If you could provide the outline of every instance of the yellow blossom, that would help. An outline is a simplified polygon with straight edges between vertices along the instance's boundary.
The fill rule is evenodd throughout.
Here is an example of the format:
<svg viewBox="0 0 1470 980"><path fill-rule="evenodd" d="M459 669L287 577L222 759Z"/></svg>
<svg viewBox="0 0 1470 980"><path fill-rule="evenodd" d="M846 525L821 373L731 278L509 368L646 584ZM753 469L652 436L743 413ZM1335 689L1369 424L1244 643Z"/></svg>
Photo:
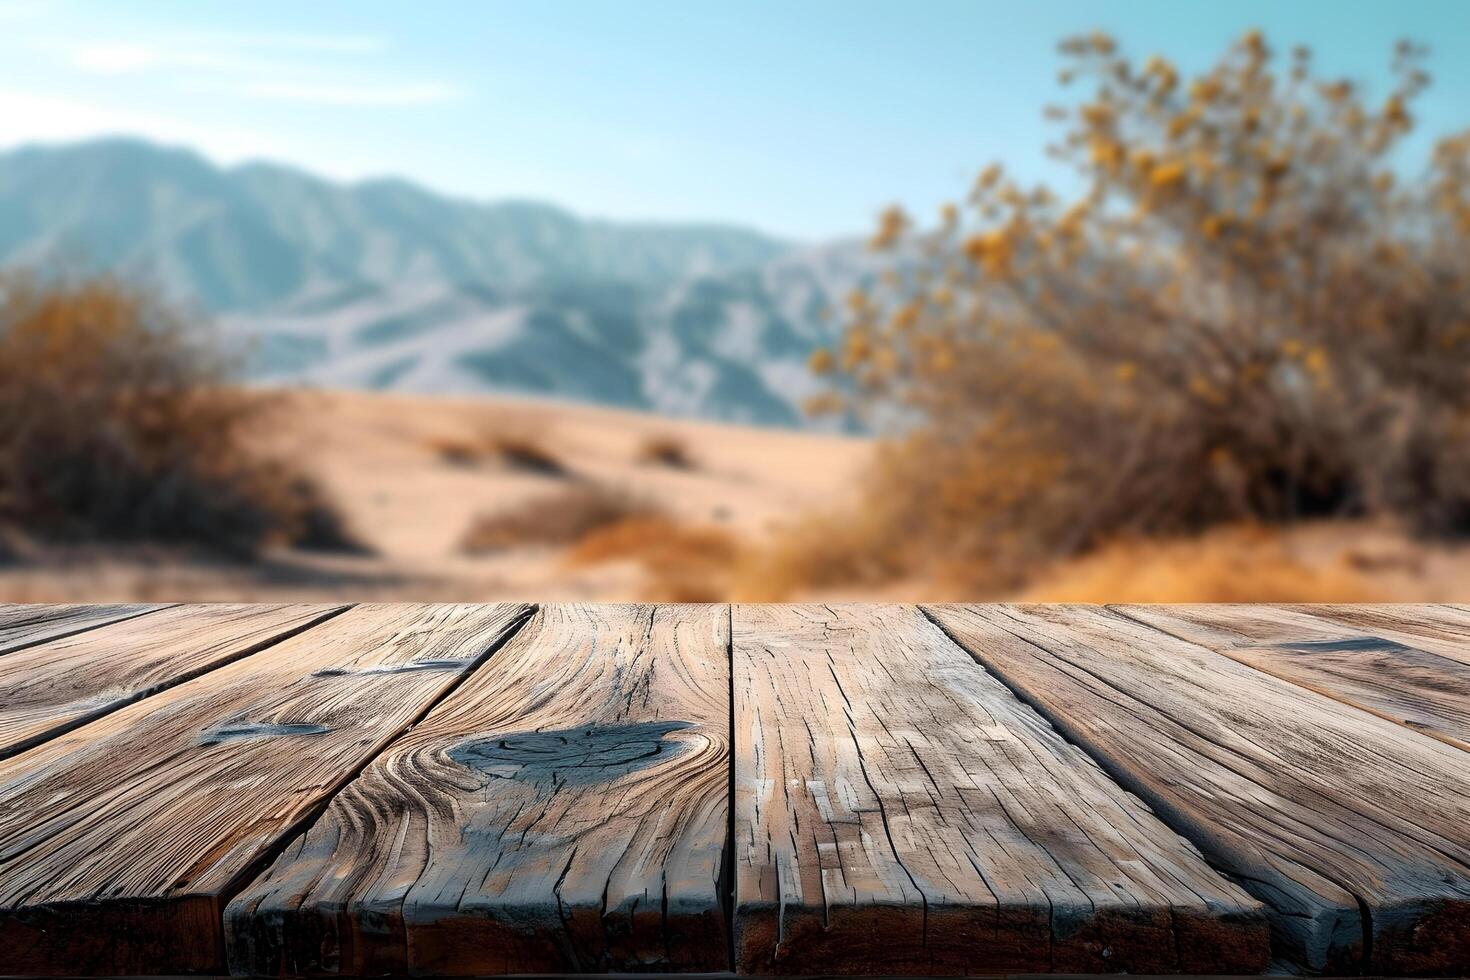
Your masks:
<svg viewBox="0 0 1470 980"><path fill-rule="evenodd" d="M870 242L872 248L887 248L897 243L909 226L909 220L902 208L896 205L891 205L881 213L879 220L879 228Z"/></svg>
<svg viewBox="0 0 1470 980"><path fill-rule="evenodd" d="M1155 188L1161 190L1170 190L1179 187L1184 181L1186 175L1183 164L1177 161L1167 161L1155 166L1149 175L1149 182Z"/></svg>

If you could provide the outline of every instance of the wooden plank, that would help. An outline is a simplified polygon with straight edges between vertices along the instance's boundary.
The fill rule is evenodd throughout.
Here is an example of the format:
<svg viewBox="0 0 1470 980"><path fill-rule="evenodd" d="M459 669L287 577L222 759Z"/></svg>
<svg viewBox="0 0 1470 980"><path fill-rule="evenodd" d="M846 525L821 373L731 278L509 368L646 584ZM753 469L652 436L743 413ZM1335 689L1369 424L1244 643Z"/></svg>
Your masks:
<svg viewBox="0 0 1470 980"><path fill-rule="evenodd" d="M738 606L734 613L736 952L740 972L802 974L965 974L1007 972L1257 972L1269 956L1268 930L1258 902L1213 872L1202 857L910 606Z"/></svg>
<svg viewBox="0 0 1470 980"><path fill-rule="evenodd" d="M232 971L256 974L472 974L726 969L728 946L719 885L727 832L729 766L728 607L554 605L543 609L511 643L334 799L325 814L228 907L226 926Z"/></svg>
<svg viewBox="0 0 1470 980"><path fill-rule="evenodd" d="M184 605L51 641L0 658L0 758L7 757L96 718L278 642L342 610L340 605Z"/></svg>
<svg viewBox="0 0 1470 980"><path fill-rule="evenodd" d="M303 633L0 762L0 942L6 973L87 974L223 972L223 903L358 770L487 655L527 612L525 606L384 606L359 606Z"/></svg>
<svg viewBox="0 0 1470 980"><path fill-rule="evenodd" d="M1309 615L1373 634L1387 640L1427 651L1470 666L1470 607L1433 604L1342 604L1302 605L1284 605L1277 608Z"/></svg>
<svg viewBox="0 0 1470 980"><path fill-rule="evenodd" d="M121 604L99 605L69 604L42 605L23 604L19 605L0 605L0 655L103 626L164 608L163 604Z"/></svg>
<svg viewBox="0 0 1470 980"><path fill-rule="evenodd" d="M1424 650L1368 630L1347 626L1344 622L1291 609L1269 606L1200 605L1196 606L1118 606L1109 608L1180 638L1207 647L1230 658L1464 749L1470 751L1470 635L1463 642L1465 661ZM1409 639L1404 630L1394 630L1395 635ZM1389 623L1404 614L1390 614ZM1371 616L1365 625L1383 617Z"/></svg>
<svg viewBox="0 0 1470 980"><path fill-rule="evenodd" d="M1354 972L1455 975L1470 971L1470 767L1464 752L1108 611L1078 606L942 606L929 609L946 630L1040 710L1230 874L1274 908L1273 927L1279 949L1309 968L1339 974Z"/></svg>

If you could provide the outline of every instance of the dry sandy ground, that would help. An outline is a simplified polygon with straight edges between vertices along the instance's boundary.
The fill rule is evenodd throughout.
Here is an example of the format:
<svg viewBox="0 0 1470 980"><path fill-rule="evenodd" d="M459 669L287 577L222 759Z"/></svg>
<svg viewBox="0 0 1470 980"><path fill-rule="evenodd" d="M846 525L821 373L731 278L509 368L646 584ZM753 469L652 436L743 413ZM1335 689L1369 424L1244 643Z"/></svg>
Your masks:
<svg viewBox="0 0 1470 980"><path fill-rule="evenodd" d="M601 485L651 500L689 526L712 526L755 544L804 512L838 509L851 498L874 446L866 440L691 422L583 406L510 399L451 399L339 392L301 392L268 438L273 449L302 463L320 480L372 555L275 554L249 567L162 550L114 549L47 550L37 561L0 567L0 601L211 600L636 600L650 597L648 572L633 560L580 566L566 562L566 545L520 546L476 557L462 553L459 540L475 518L550 498L576 485ZM1424 546L1386 527L1338 522L1301 527L1287 533L1228 527L1189 541L1122 543L1044 574L1019 596L970 595L954 584L914 581L789 597L793 599L909 601L1020 598L1042 601L1470 601L1470 547ZM488 446L506 437L536 443L566 466L563 475L528 472L495 456L457 463L444 456L445 445ZM689 465L675 468L640 458L653 439L670 440L686 452Z"/></svg>
<svg viewBox="0 0 1470 980"><path fill-rule="evenodd" d="M476 558L460 553L459 540L476 516L517 507L586 480L654 501L682 521L721 527L743 539L757 539L781 519L810 508L831 506L851 491L872 446L862 439L700 423L570 404L507 399L457 399L344 392L293 392L291 405L269 437L272 448L305 465L341 508L353 533L373 550L372 556L332 556L283 553L251 568L193 558L183 561L176 552L99 549L48 553L43 562L0 569L0 601L146 599L361 599L486 601L500 599L637 599L643 590L643 572L631 562L569 568L562 547L519 547ZM535 442L566 466L563 476L529 472L494 457L459 464L443 457L444 444L485 445L504 437ZM643 448L654 438L671 440L685 449L690 465L677 468L640 459Z"/></svg>

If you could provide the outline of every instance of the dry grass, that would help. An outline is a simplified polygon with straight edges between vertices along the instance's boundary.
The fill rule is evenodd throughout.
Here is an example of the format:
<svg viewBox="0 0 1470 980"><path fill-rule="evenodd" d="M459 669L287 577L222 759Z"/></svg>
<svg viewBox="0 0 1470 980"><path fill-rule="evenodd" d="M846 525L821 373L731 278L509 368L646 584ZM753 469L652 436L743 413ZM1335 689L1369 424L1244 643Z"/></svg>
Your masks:
<svg viewBox="0 0 1470 980"><path fill-rule="evenodd" d="M568 553L566 563L574 567L622 561L637 562L648 573L644 597L648 601L679 602L712 602L729 600L743 550L738 539L726 530L712 526L686 524L664 516L644 516L626 519L594 530L582 538Z"/></svg>
<svg viewBox="0 0 1470 980"><path fill-rule="evenodd" d="M1025 601L1110 603L1291 602L1367 602L1386 598L1342 555L1322 562L1294 553L1281 533L1270 528L1248 527L1221 528L1196 538L1162 541L1119 541L1083 558L1061 564L1039 576L1022 597Z"/></svg>
<svg viewBox="0 0 1470 980"><path fill-rule="evenodd" d="M32 538L74 541L165 541L199 544L233 555L250 556L273 544L356 549L331 503L304 472L253 450L250 436L282 406L280 399L231 387L229 372L205 341L204 329L140 289L107 279L57 284L13 274L0 278L0 524L19 526Z"/></svg>
<svg viewBox="0 0 1470 980"><path fill-rule="evenodd" d="M768 541L746 550L736 570L733 590L742 601L765 602L786 601L797 595L816 595L857 586L872 586L914 574L903 556L893 547L881 545L887 530L870 523L870 510L856 509L835 514L810 514L781 526Z"/></svg>
<svg viewBox="0 0 1470 980"><path fill-rule="evenodd" d="M642 442L638 450L637 457L638 462L649 465L654 465L679 470L690 470L695 468L695 462L685 441L675 436L666 433L651 436Z"/></svg>
<svg viewBox="0 0 1470 980"><path fill-rule="evenodd" d="M505 510L481 515L474 520L461 538L459 551L472 555L486 554L524 545L570 545L597 530L632 519L652 518L660 513L659 508L648 500L619 489L596 483L576 483L522 502Z"/></svg>

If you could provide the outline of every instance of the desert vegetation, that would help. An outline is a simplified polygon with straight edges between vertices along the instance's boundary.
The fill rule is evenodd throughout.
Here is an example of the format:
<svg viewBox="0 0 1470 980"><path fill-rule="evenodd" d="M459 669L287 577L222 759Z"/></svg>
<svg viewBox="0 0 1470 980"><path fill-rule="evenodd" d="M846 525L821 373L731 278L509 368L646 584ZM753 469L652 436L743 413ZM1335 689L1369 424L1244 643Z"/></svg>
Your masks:
<svg viewBox="0 0 1470 980"><path fill-rule="evenodd" d="M738 577L746 559L747 543L730 531L716 526L682 521L665 515L626 519L597 528L582 537L569 551L565 562L574 568L616 562L635 562L645 575L640 595L649 601L676 602L720 602L739 592Z"/></svg>
<svg viewBox="0 0 1470 980"><path fill-rule="evenodd" d="M685 441L676 436L665 432L647 437L641 444L638 450L638 460L646 465L659 466L677 470L688 470L694 468L695 462L690 450Z"/></svg>
<svg viewBox="0 0 1470 980"><path fill-rule="evenodd" d="M1429 83L1421 47L1403 42L1392 51L1393 86L1380 94L1316 75L1308 49L1279 52L1254 31L1231 46L1215 67L1190 80L1165 58L1133 59L1102 33L1063 42L1063 81L1084 91L1074 104L1049 110L1062 128L1052 152L1076 170L1080 190L1073 198L1010 180L1000 164L984 168L964 203L947 206L931 225L891 208L881 220L873 245L893 253L892 271L878 284L849 298L843 342L813 358L845 410L902 419L873 468L861 509L794 529L774 563L796 584L932 573L961 578L975 588L1014 587L1050 562L1092 552L1117 539L1192 535L1226 523L1282 524L1317 518L1386 518L1419 535L1442 539L1470 534L1470 133L1440 138L1421 166L1402 154L1416 99Z"/></svg>
<svg viewBox="0 0 1470 980"><path fill-rule="evenodd" d="M619 488L592 481L581 481L520 501L504 509L488 512L476 517L460 539L460 550L466 555L481 555L519 546L568 546L601 529L628 521L653 519L661 516L662 509L652 500Z"/></svg>
<svg viewBox="0 0 1470 980"><path fill-rule="evenodd" d="M336 512L312 480L295 467L257 451L249 434L272 423L279 402L231 385L228 366L206 342L207 333L145 290L110 278L60 283L13 273L0 278L0 528L12 543L20 537L53 541L155 541L201 545L230 555L245 556L279 544L337 548L352 546Z"/></svg>
<svg viewBox="0 0 1470 980"><path fill-rule="evenodd" d="M291 569L232 563L283 596L308 584L322 596L503 597L705 600L1025 598L1094 601L1455 599L1470 570L1470 442L1470 133L1406 143L1427 78L1424 51L1408 43L1393 50L1393 83L1380 92L1317 76L1310 51L1281 51L1250 33L1195 79L1162 58L1130 59L1110 37L1089 34L1063 43L1064 76L1079 97L1058 109L1055 154L1077 172L1065 193L1017 184L999 164L982 169L967 197L928 222L889 209L873 238L890 271L847 301L840 344L812 358L832 384L816 407L863 415L884 433L878 442L634 417L596 408L326 392L307 394L240 388L199 322L145 290L113 280L49 281L14 274L0 279L0 577L14 598L98 598L143 593L66 567L50 579L31 573L36 542L173 542L254 557L283 544L350 546L337 503L372 539L374 556L292 556ZM201 564L179 563L151 599L192 594ZM132 554L128 582L151 580L151 557ZM228 581L208 597L238 594Z"/></svg>
<svg viewBox="0 0 1470 980"><path fill-rule="evenodd" d="M427 440L427 448L445 463L456 466L469 467L497 465L510 470L544 476L558 477L568 475L568 470L556 451L552 449L544 437L536 433L534 424L527 421L501 421L493 426L489 426L472 438L459 435L438 435Z"/></svg>

